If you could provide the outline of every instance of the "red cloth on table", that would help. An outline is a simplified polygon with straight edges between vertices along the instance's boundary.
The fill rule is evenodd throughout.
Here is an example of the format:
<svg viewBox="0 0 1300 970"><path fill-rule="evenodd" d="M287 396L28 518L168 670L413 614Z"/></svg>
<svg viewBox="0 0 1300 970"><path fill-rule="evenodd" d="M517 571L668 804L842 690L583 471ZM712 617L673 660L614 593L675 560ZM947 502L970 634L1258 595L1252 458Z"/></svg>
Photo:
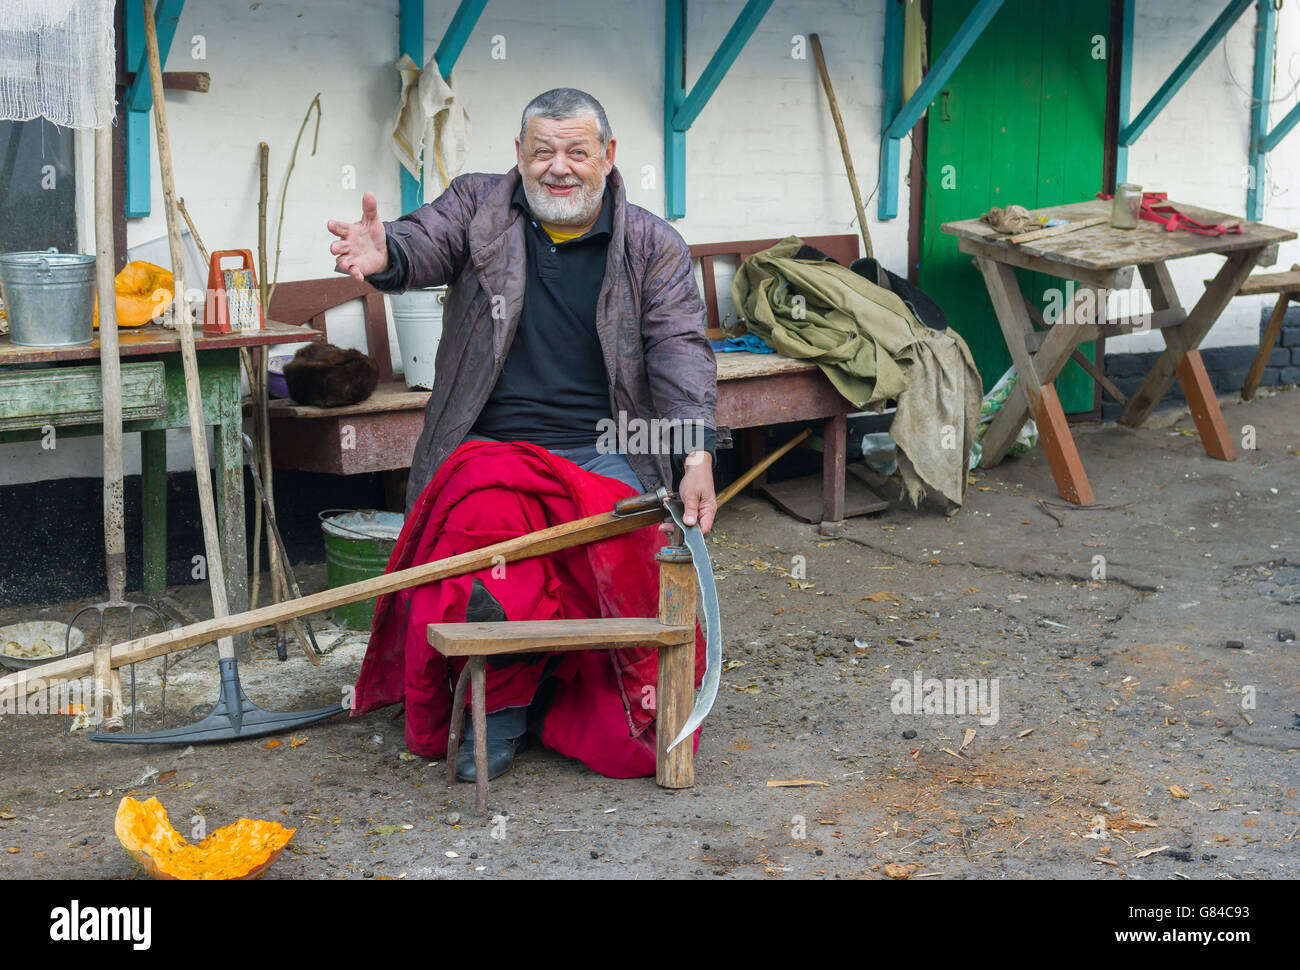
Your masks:
<svg viewBox="0 0 1300 970"><path fill-rule="evenodd" d="M405 738L408 749L429 759L446 756L452 688L465 660L445 657L427 644L428 623L463 622L474 577L478 577L502 604L510 621L658 615L658 565L653 557L665 540L658 528L646 527L625 535L379 597L370 640L356 687L353 717L405 700ZM387 567L390 572L437 560L612 509L617 500L633 493L626 483L588 472L534 444L469 441L450 455L409 513ZM655 774L654 689L657 683L657 651L651 648L557 652L556 689L543 723L542 743L608 777L641 777ZM518 663L486 672L487 713L531 702L546 663ZM696 686L702 678L705 664L704 639L697 628Z"/></svg>

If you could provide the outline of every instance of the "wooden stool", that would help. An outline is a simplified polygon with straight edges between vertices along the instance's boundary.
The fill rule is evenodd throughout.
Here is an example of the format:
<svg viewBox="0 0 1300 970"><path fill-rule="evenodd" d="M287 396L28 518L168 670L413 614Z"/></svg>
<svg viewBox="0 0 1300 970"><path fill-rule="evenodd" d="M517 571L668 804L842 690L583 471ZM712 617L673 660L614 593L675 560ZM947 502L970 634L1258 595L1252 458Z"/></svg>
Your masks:
<svg viewBox="0 0 1300 970"><path fill-rule="evenodd" d="M487 772L485 692L486 660L488 655L640 647L658 648L658 678L655 697L657 746L656 757L656 781L665 788L685 788L693 785L693 739L686 739L669 753L667 747L686 722L694 703L696 579L688 550L673 545L659 551L660 575L659 613L657 617L429 624L428 643L446 657L461 656L469 658L454 687L448 743L446 775L448 786L455 784L458 749L463 727L467 682L472 695L473 739L476 774L476 812L486 813L488 782Z"/></svg>

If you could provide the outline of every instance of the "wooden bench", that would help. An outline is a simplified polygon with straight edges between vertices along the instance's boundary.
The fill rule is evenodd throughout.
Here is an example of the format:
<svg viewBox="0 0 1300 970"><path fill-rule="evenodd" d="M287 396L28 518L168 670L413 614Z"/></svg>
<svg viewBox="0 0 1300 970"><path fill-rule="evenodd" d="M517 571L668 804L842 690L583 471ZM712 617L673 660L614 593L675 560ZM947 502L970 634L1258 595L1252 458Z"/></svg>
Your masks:
<svg viewBox="0 0 1300 970"><path fill-rule="evenodd" d="M1240 397L1247 402L1254 397L1273 349L1278 339L1289 304L1293 300L1300 301L1300 264L1294 264L1290 271L1249 276L1239 289L1236 295L1278 294L1278 298L1263 334L1257 354L1243 384Z"/></svg>
<svg viewBox="0 0 1300 970"><path fill-rule="evenodd" d="M409 467L416 440L421 432L429 391L409 389L403 379L394 377L383 294L368 285L343 276L278 284L271 302L271 318L287 323L311 326L329 340L325 311L357 299L362 299L367 351L377 361L381 380L372 396L359 404L332 409L302 405L288 399L272 399L269 410L273 462L277 468L341 475L384 472L391 508L403 510L404 475L396 474Z"/></svg>
<svg viewBox="0 0 1300 970"><path fill-rule="evenodd" d="M825 535L838 535L846 514L847 415L855 409L834 387L816 364L773 354L730 352L717 354L718 396L715 418L717 425L747 432L739 437L742 467L749 468L765 457L765 426L821 419L823 450L822 498L819 531ZM721 339L714 259L728 256L739 262L778 243L781 239L761 239L690 246L692 260L699 260L710 339ZM804 241L846 267L859 257L858 235L801 236ZM807 518L812 516L790 507L790 496L771 495L789 511ZM873 494L861 511L879 510ZM764 489L766 475L759 475L752 487Z"/></svg>
<svg viewBox="0 0 1300 970"><path fill-rule="evenodd" d="M363 299L367 350L380 366L380 385L367 401L341 408L322 408L298 404L288 399L272 400L269 409L273 459L277 468L344 475L377 472L396 472L408 468L423 422L429 391L412 389L393 375L382 293L344 276L278 284L269 310L273 320L310 327L328 335L325 311L355 299ZM845 515L846 417L853 409L813 363L776 354L718 353L718 400L715 419L718 426L746 430L741 441L741 459L747 469L765 455L764 426L812 420L823 420L822 533L837 533ZM721 334L714 260L722 256L742 260L777 243L778 238L691 246L691 257L700 264L708 327L716 340ZM847 267L859 255L857 235L805 236L804 240ZM390 505L403 508L399 488L390 480Z"/></svg>

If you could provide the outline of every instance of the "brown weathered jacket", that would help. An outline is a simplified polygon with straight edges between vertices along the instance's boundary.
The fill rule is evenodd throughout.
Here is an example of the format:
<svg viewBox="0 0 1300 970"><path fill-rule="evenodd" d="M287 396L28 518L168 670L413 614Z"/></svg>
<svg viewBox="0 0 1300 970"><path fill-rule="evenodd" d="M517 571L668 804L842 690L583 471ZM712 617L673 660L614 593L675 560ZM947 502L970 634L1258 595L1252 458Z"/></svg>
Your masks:
<svg viewBox="0 0 1300 970"><path fill-rule="evenodd" d="M407 496L408 510L441 465L473 426L501 372L520 317L526 281L525 218L510 202L521 178L517 168L505 174L468 174L455 178L442 196L384 227L410 266L409 288L449 285L436 361L436 377L413 458ZM626 201L623 181L616 167L607 178L615 203L606 271L597 304L596 325L605 361L613 417L699 421L712 430L716 401L716 363L705 335L705 311L693 275L688 246L671 226L650 212ZM648 489L672 484L669 455L629 454L629 463Z"/></svg>

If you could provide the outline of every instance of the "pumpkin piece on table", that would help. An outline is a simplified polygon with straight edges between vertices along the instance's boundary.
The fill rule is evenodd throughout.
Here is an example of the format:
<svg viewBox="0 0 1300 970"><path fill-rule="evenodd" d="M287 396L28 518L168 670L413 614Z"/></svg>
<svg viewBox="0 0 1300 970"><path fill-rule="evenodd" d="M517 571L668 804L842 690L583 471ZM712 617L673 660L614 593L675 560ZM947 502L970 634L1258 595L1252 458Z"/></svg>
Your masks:
<svg viewBox="0 0 1300 970"><path fill-rule="evenodd" d="M175 880L225 880L257 878L274 862L296 831L267 820L242 818L213 832L197 844L189 844L171 825L165 809L155 796L142 803L128 796L121 800L115 819L115 832L127 853L153 878Z"/></svg>
<svg viewBox="0 0 1300 970"><path fill-rule="evenodd" d="M175 287L173 274L166 269L144 261L134 261L127 264L114 278L118 328L130 328L144 326L167 310L173 301ZM96 329L99 325L97 298L93 324Z"/></svg>

